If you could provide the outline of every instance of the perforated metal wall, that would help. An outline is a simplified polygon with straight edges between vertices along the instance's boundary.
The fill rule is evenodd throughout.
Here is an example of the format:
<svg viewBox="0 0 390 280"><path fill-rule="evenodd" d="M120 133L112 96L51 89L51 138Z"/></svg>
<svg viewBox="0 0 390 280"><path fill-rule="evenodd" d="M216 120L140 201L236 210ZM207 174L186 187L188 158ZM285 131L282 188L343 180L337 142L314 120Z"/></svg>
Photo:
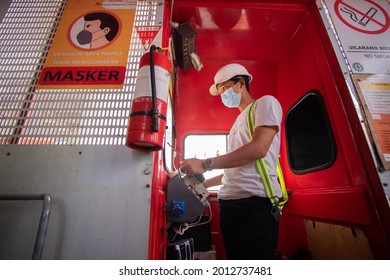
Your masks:
<svg viewBox="0 0 390 280"><path fill-rule="evenodd" d="M138 1L130 48L124 87L119 90L112 89L86 90L36 90L37 82L46 56L67 1L63 0L13 0L0 25L0 137L0 144L45 144L68 145L124 145L129 113L134 90L139 60L145 49L136 30L138 26L154 26L162 24L163 2L159 1Z"/></svg>

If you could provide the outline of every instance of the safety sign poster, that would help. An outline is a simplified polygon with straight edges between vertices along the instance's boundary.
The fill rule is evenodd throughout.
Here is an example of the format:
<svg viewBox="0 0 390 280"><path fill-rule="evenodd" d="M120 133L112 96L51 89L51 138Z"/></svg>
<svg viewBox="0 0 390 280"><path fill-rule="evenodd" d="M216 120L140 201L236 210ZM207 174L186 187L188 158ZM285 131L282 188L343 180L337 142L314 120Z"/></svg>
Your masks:
<svg viewBox="0 0 390 280"><path fill-rule="evenodd" d="M390 5L388 0L324 0L326 6L347 59L353 73L390 73Z"/></svg>
<svg viewBox="0 0 390 280"><path fill-rule="evenodd" d="M84 89L111 88L118 89L123 87L134 20L137 0L107 0L103 1L89 0L68 0L46 58L43 67L38 83L38 89Z"/></svg>
<svg viewBox="0 0 390 280"><path fill-rule="evenodd" d="M353 79L358 93L367 117L370 128L383 165L385 169L390 169L390 74L376 74L372 75L362 74L354 74Z"/></svg>

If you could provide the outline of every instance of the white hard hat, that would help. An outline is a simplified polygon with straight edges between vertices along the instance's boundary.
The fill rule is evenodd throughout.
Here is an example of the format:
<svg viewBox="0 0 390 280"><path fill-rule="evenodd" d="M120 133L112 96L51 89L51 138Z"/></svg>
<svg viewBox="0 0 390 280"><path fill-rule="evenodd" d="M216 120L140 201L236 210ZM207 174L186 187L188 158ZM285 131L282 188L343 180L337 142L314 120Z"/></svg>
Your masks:
<svg viewBox="0 0 390 280"><path fill-rule="evenodd" d="M236 76L248 76L249 78L249 82L253 79L252 75L247 71L247 69L243 66L239 64L233 63L232 64L228 64L220 68L215 75L214 80L214 84L210 87L209 91L211 95L215 96L219 95L218 91L217 90L217 85L220 83L227 81Z"/></svg>

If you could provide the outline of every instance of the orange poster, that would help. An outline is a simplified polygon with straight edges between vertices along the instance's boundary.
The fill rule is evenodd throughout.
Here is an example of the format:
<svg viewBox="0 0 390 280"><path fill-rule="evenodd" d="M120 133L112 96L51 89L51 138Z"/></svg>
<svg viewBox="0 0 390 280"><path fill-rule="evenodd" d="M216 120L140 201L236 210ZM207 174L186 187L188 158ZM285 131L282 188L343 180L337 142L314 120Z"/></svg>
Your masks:
<svg viewBox="0 0 390 280"><path fill-rule="evenodd" d="M137 0L108 0L104 1L88 0L68 0L42 70L38 83L38 89L87 89L110 88L119 89L123 87L134 19Z"/></svg>
<svg viewBox="0 0 390 280"><path fill-rule="evenodd" d="M367 77L360 79L358 83L360 91L363 96L367 115L370 116L369 121L370 127L373 133L376 144L385 169L390 169L390 75L386 74L376 74L374 75L368 75Z"/></svg>

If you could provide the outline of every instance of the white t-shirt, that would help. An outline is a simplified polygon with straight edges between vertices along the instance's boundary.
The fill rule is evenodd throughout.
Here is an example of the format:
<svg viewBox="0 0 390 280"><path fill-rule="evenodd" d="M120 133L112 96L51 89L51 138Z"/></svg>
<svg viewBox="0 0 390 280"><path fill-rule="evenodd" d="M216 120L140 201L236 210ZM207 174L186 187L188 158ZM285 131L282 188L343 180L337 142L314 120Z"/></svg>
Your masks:
<svg viewBox="0 0 390 280"><path fill-rule="evenodd" d="M278 130L265 157L265 161L271 178L272 185L277 196L281 198L281 189L277 177L276 167L280 149L280 130L282 118L282 109L280 104L274 96L266 95L257 100L253 108L253 112L255 121L255 127L260 126L278 126ZM267 197L260 175L257 170L255 161L248 164L234 168L225 169L222 181L222 186L219 192L219 198L227 200L232 199L238 199L247 198L253 196ZM230 131L229 136L229 141L228 152L231 152L250 142L246 117L250 108L249 104L240 114L237 118Z"/></svg>

